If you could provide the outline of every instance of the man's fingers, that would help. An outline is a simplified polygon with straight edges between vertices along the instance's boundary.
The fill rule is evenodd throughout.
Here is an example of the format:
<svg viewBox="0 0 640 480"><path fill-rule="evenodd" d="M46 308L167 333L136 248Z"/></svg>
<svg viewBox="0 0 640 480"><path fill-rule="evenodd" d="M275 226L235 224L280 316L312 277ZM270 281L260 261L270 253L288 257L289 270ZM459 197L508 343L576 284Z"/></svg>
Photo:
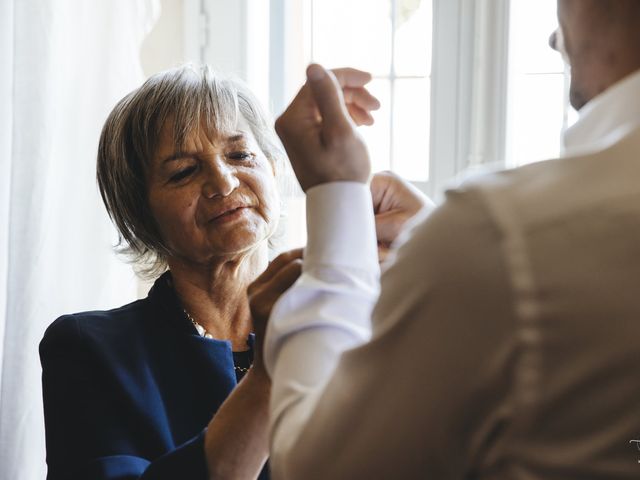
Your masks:
<svg viewBox="0 0 640 480"><path fill-rule="evenodd" d="M397 238L408 218L406 214L396 211L390 211L375 215L375 221L376 235L379 242L392 243Z"/></svg>
<svg viewBox="0 0 640 480"><path fill-rule="evenodd" d="M366 111L353 104L347 104L347 109L352 119L357 126L364 125L370 126L374 124L374 118Z"/></svg>
<svg viewBox="0 0 640 480"><path fill-rule="evenodd" d="M356 88L364 86L371 81L372 77L370 73L352 68L337 68L331 70L333 73L339 84L343 88Z"/></svg>
<svg viewBox="0 0 640 480"><path fill-rule="evenodd" d="M329 127L333 130L347 130L351 127L349 118L344 101L341 88L334 76L318 64L313 64L308 67L307 71L308 85L310 86L319 111L323 121L323 126Z"/></svg>
<svg viewBox="0 0 640 480"><path fill-rule="evenodd" d="M321 119L311 89L306 83L299 91L294 99L284 112L276 119L275 126L276 132L284 142L286 141L291 125L310 124L315 124L319 123ZM291 122L289 117L293 117L295 121Z"/></svg>
<svg viewBox="0 0 640 480"><path fill-rule="evenodd" d="M281 270L291 262L297 259L301 259L303 256L303 248L298 248L282 253L271 262L267 268L249 287L249 292L250 294L262 285L270 281Z"/></svg>
<svg viewBox="0 0 640 480"><path fill-rule="evenodd" d="M393 198L393 192L390 193L392 182L396 181L397 175L389 171L383 171L375 173L373 176L370 183L370 187L374 209L375 213L387 211L393 209L393 203L388 200Z"/></svg>
<svg viewBox="0 0 640 480"><path fill-rule="evenodd" d="M378 110L381 105L378 99L374 96L365 88L355 88L346 87L342 90L346 105L353 104L364 110L369 111Z"/></svg>

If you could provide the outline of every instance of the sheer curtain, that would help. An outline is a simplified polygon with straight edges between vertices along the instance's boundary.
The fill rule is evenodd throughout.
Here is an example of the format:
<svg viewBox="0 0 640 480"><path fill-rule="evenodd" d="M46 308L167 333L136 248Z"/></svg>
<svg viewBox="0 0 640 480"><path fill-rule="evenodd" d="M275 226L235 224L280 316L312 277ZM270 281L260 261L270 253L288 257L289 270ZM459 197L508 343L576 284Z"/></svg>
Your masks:
<svg viewBox="0 0 640 480"><path fill-rule="evenodd" d="M139 62L139 48L145 34L150 30L159 8L154 0L1 0L0 5L0 222L0 479L41 480L45 477L43 423L38 344L48 324L61 314L90 309L106 309L135 299L136 283L132 270L114 257L111 249L115 236L98 195L95 180L95 155L101 126L116 101L142 81L142 73Z"/></svg>

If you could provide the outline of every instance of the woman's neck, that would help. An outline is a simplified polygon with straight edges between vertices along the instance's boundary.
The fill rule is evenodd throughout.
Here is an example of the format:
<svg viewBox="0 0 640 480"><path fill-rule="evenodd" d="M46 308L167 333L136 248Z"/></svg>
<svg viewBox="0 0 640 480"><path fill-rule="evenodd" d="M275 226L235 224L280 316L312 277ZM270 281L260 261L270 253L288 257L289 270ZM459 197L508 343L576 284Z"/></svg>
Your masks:
<svg viewBox="0 0 640 480"><path fill-rule="evenodd" d="M268 261L266 245L248 253L230 258L217 258L206 265L197 265L177 259L169 259L168 263L172 276L173 286L182 305L192 318L216 339L231 341L233 351L247 350L247 338L252 329L252 324L247 295L247 286L266 269Z"/></svg>

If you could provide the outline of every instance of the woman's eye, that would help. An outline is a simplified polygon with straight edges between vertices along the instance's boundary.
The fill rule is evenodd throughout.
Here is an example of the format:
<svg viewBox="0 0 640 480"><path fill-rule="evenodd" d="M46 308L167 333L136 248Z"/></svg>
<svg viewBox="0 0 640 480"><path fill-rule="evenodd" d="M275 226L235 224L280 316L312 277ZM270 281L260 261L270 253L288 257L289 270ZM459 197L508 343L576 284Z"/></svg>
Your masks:
<svg viewBox="0 0 640 480"><path fill-rule="evenodd" d="M251 152L247 151L239 151L237 152L233 152L229 154L229 158L242 161L245 160L249 160L253 158L254 156Z"/></svg>
<svg viewBox="0 0 640 480"><path fill-rule="evenodd" d="M192 166L181 170L175 174L170 177L170 181L175 183L180 181L186 178L191 175L195 171L197 167L196 166Z"/></svg>

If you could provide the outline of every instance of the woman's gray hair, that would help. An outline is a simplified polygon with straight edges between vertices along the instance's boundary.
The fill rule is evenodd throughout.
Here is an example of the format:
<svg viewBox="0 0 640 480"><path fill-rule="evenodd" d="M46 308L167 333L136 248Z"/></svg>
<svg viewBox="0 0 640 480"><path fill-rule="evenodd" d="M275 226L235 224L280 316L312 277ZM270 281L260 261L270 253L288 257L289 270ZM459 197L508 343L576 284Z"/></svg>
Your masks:
<svg viewBox="0 0 640 480"><path fill-rule="evenodd" d="M106 120L100 138L97 160L97 179L100 192L108 213L119 233L119 242L115 248L132 262L137 272L148 279L156 276L167 268L166 257L172 253L164 241L149 207L146 180L146 173L158 147L162 129L167 121L171 121L176 147L182 149L189 134L205 127L208 132L225 131L235 128L240 115L246 120L261 149L274 165L276 172L284 173L286 156L282 150L268 117L253 94L241 81L217 74L208 66L186 65L153 75L142 86L125 96L115 107Z"/></svg>

